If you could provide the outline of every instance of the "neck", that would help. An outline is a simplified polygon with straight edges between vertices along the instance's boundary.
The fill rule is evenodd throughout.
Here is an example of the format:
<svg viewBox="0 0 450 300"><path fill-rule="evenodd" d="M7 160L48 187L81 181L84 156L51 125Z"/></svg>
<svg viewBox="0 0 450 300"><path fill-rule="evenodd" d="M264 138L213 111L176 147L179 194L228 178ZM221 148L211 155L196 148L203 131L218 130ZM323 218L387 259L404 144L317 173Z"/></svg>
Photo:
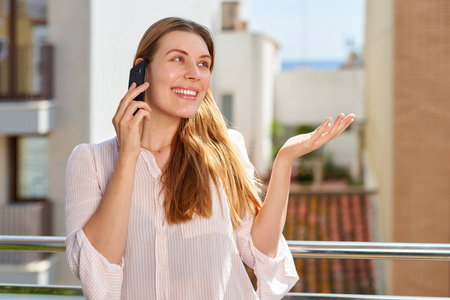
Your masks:
<svg viewBox="0 0 450 300"><path fill-rule="evenodd" d="M152 151L157 151L162 150L168 147L172 142L174 137L178 130L180 122L180 119L176 120L159 120L151 117L150 121L144 121L142 129L141 142L141 146Z"/></svg>

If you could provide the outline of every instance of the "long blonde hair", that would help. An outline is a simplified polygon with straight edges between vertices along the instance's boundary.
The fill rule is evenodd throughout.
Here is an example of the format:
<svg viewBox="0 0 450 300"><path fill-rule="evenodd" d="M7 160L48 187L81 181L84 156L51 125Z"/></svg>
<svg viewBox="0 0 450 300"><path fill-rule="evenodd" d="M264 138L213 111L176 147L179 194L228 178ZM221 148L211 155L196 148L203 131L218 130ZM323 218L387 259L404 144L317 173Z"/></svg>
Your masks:
<svg viewBox="0 0 450 300"><path fill-rule="evenodd" d="M208 219L212 214L212 198L211 179L218 191L223 185L226 193L230 210L230 216L234 229L240 224L244 215L249 211L255 216L261 209L260 192L258 180L246 172L241 158L234 144L229 139L226 124L213 98L211 90L209 89L194 116L181 121L177 134L173 142L170 161L162 176L167 221L172 224L191 220L195 214ZM158 41L163 35L173 31L185 31L195 33L201 36L205 42L212 58L210 69L212 71L214 64L214 45L210 31L206 27L189 20L171 17L160 20L152 25L145 33L140 41L134 61L138 58L144 58L151 62L158 47Z"/></svg>

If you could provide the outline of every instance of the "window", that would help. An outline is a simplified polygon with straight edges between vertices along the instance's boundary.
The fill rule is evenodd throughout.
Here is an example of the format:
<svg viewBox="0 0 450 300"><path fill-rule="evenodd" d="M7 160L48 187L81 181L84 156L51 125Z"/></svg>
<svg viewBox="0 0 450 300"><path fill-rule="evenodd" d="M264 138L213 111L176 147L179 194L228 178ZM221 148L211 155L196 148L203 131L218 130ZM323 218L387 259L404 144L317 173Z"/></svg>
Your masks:
<svg viewBox="0 0 450 300"><path fill-rule="evenodd" d="M226 121L228 126L230 126L232 124L234 120L233 115L233 95L231 94L222 94L221 99L221 108L222 114Z"/></svg>
<svg viewBox="0 0 450 300"><path fill-rule="evenodd" d="M46 199L48 194L48 138L45 136L22 136L11 138L11 144L10 149L12 156L11 162L12 166L11 167L13 179L12 192L12 197L13 201L42 200Z"/></svg>

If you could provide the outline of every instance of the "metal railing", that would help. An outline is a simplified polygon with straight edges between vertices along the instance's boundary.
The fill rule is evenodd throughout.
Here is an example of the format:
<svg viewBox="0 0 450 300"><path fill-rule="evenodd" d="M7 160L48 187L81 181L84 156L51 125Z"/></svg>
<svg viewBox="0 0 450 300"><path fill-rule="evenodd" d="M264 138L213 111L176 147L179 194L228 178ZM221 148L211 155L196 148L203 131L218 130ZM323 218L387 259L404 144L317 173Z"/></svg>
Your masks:
<svg viewBox="0 0 450 300"><path fill-rule="evenodd" d="M313 241L287 241L294 258L326 258L349 259L381 259L404 260L417 260L450 261L450 244L420 243L389 243L367 242L335 242ZM65 237L37 236L0 236L0 251L28 251L51 252L65 252ZM12 293L58 295L82 295L81 287L77 286L49 286L0 284L0 293ZM448 299L443 297L422 297L400 296L372 295L332 294L315 293L288 293L284 299L375 299L391 300Z"/></svg>

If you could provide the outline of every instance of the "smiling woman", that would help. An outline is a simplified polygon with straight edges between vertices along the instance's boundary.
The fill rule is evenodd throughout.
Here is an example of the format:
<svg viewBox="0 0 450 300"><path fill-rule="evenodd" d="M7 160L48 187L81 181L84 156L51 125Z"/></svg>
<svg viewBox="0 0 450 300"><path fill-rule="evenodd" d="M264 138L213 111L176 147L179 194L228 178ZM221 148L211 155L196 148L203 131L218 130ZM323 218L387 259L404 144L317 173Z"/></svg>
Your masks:
<svg viewBox="0 0 450 300"><path fill-rule="evenodd" d="M249 160L242 135L235 130L228 130L221 114L214 101L210 87L210 78L214 63L214 45L208 29L194 22L178 18L165 18L153 24L142 37L133 64L148 60L146 83L139 86L133 83L119 104L113 122L117 137L99 144L82 144L75 148L68 161L66 176L66 240L68 264L75 275L80 279L85 296L90 299L280 299L299 280L291 254L281 231L285 222L290 173L293 161L298 157L320 147L346 129L355 115L339 115L332 127L329 118L313 132L292 138L281 149L274 164L272 177L264 204L260 200L259 181ZM243 264L253 268L258 279L258 290L254 290ZM145 91L144 101L132 101L135 97Z"/></svg>

